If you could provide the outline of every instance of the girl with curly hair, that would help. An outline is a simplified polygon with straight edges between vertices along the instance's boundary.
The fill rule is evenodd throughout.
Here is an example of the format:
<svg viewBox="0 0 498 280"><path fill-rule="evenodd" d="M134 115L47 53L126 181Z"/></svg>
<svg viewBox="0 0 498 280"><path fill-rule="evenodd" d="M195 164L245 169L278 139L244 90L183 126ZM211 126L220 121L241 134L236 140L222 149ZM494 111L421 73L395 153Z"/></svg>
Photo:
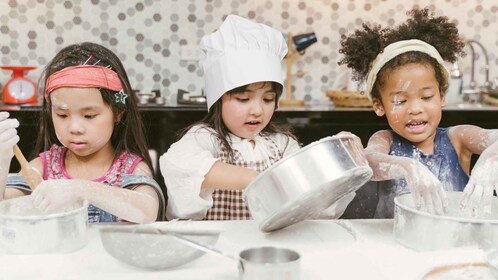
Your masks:
<svg viewBox="0 0 498 280"><path fill-rule="evenodd" d="M363 24L363 30L357 30L351 36L342 36L340 53L344 55L339 64L345 64L353 70L354 79L365 82L367 86L367 93L373 102L374 112L379 116L385 116L391 129L376 132L370 137L366 151L367 157L374 172L373 180L378 182L379 201L374 217L391 218L394 212L394 197L410 191L413 195L416 207L423 210L440 214L447 211L447 203L445 191L466 191L461 204L462 209L469 205L475 215L479 204L488 205L483 209L489 211L490 200L498 183L498 177L492 174L498 170L498 129L488 130L472 125L461 125L445 128L439 127L444 106L449 74L444 62L455 62L458 56L463 55L464 41L459 37L456 25L443 16L437 17L427 9L414 9L407 13L411 17L404 23L394 28L382 28L378 25ZM472 154L480 155L469 179Z"/></svg>

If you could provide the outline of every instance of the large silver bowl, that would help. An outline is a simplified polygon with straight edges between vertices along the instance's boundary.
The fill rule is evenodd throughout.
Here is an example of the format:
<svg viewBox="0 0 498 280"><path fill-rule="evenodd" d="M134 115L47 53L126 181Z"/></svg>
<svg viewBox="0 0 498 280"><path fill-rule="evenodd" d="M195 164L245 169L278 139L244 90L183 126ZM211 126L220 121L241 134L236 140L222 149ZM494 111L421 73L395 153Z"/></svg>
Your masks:
<svg viewBox="0 0 498 280"><path fill-rule="evenodd" d="M24 196L22 197L6 200L0 203L0 250L10 254L64 253L74 252L87 244L87 233L88 215L87 210L88 204L85 202L77 202L56 213L46 214L33 207L32 196Z"/></svg>
<svg viewBox="0 0 498 280"><path fill-rule="evenodd" d="M156 231L152 228L129 226L116 226L104 227L99 230L102 243L106 251L112 256L120 261L129 265L144 269L155 270L169 269L189 263L202 256L205 252L192 247L179 240L175 237L166 233L171 232L175 233L204 244L214 245L217 241L221 232L219 229L183 229L179 228L173 229L161 229L161 231Z"/></svg>
<svg viewBox="0 0 498 280"><path fill-rule="evenodd" d="M252 216L258 222L260 231L268 232L279 229L309 218L313 218L317 216L325 209L348 193L355 191L371 178L372 171L361 149L355 142L352 136L333 136L321 139L306 146L276 163L256 177L244 191L244 197Z"/></svg>
<svg viewBox="0 0 498 280"><path fill-rule="evenodd" d="M491 213L483 217L467 217L460 213L459 204L463 197L463 192L447 192L448 206L449 211L447 215L436 215L417 210L414 206L412 195L409 193L399 196L394 199L395 204L394 225L394 238L401 244L412 249L419 251L426 251L442 249L448 249L457 247L474 246L483 249L487 249L498 248L498 198L493 197L492 204Z"/></svg>

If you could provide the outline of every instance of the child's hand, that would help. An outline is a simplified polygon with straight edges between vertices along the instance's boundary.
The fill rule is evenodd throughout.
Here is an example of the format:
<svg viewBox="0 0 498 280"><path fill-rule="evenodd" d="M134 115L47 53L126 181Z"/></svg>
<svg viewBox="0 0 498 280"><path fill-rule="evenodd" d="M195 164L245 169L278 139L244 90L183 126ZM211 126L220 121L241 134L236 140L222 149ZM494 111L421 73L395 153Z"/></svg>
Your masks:
<svg viewBox="0 0 498 280"><path fill-rule="evenodd" d="M337 219L341 217L344 213L347 207L351 202L354 198L356 194L355 192L350 192L339 199L326 209L321 212L318 218L323 219Z"/></svg>
<svg viewBox="0 0 498 280"><path fill-rule="evenodd" d="M80 199L79 195L80 189L79 185L75 184L74 180L59 179L55 180L48 180L42 181L32 193L33 199L33 205L38 209L46 213L52 213L62 209L67 206L70 205Z"/></svg>
<svg viewBox="0 0 498 280"><path fill-rule="evenodd" d="M498 170L498 155L489 156L484 162L478 162L473 169L469 181L464 190L464 197L460 203L461 211L465 210L467 206L470 206L472 216L476 216L481 210L483 214L487 214L491 213L491 200L493 196L493 191L497 190L498 182L498 177L496 173Z"/></svg>
<svg viewBox="0 0 498 280"><path fill-rule="evenodd" d="M362 151L364 148L360 138L356 135L348 131L342 131L335 135L342 136L348 136L353 137L353 138L355 142L358 146L359 147L361 147Z"/></svg>
<svg viewBox="0 0 498 280"><path fill-rule="evenodd" d="M15 119L9 119L9 112L0 112L0 161L3 167L4 166L10 162L13 156L13 148L15 144L19 141L19 137L16 129L19 125L19 122Z"/></svg>
<svg viewBox="0 0 498 280"><path fill-rule="evenodd" d="M413 196L414 197L415 205L417 209L426 211L430 213L435 213L440 215L447 212L448 204L445 192L442 185L435 175L424 165L417 161L411 161L409 165L405 167L406 173L405 178Z"/></svg>

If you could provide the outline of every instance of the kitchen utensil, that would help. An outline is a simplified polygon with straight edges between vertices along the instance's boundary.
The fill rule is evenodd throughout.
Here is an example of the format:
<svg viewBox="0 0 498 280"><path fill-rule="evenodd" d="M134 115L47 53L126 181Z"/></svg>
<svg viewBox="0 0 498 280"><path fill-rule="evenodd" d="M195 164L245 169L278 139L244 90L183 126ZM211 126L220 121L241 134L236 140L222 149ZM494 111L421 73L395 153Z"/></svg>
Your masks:
<svg viewBox="0 0 498 280"><path fill-rule="evenodd" d="M464 103L473 104L478 104L482 102L483 98L485 92L481 89L479 88L475 88L477 89L463 89L462 92L462 99Z"/></svg>
<svg viewBox="0 0 498 280"><path fill-rule="evenodd" d="M30 186L31 190L34 190L42 180L43 180L41 175L35 168L31 167L19 148L17 144L14 147L14 154L20 165L21 169L19 173L26 181L29 186Z"/></svg>
<svg viewBox="0 0 498 280"><path fill-rule="evenodd" d="M317 42L317 38L315 32L310 32L312 33L306 33L293 36L292 35L292 40L294 44L296 51L302 55L304 54L306 49L313 44Z"/></svg>
<svg viewBox="0 0 498 280"><path fill-rule="evenodd" d="M87 211L88 203L84 202L76 202L55 213L47 214L41 212L33 206L31 195L0 201L0 251L13 254L61 253L67 253L75 251L85 246L87 241Z"/></svg>
<svg viewBox="0 0 498 280"><path fill-rule="evenodd" d="M174 237L185 243L187 245L205 252L207 253L211 253L219 255L223 257L227 257L233 260L238 261L243 261L239 258L231 255L225 252L218 249L214 246L210 244L202 243L179 234L169 231L156 230L158 231L156 233L169 235Z"/></svg>
<svg viewBox="0 0 498 280"><path fill-rule="evenodd" d="M287 34L283 34L286 39L287 43L288 51L285 57L286 64L286 68L285 94L279 100L280 106L285 107L301 107L305 104L304 100L300 99L295 99L292 93L292 84L293 76L296 76L297 73L293 73L292 68L297 55L304 55L306 49L318 41L314 32L296 35L294 37L290 32Z"/></svg>
<svg viewBox="0 0 498 280"><path fill-rule="evenodd" d="M463 75L463 74L458 63L458 62L455 61L452 65L450 72L450 76L449 85L445 95L447 104L458 104L462 102Z"/></svg>
<svg viewBox="0 0 498 280"><path fill-rule="evenodd" d="M164 97L161 95L161 91L157 89L149 92L140 92L140 90L133 90L133 94L135 95L139 105L149 105L153 104L158 105L162 105L166 102L165 101Z"/></svg>
<svg viewBox="0 0 498 280"><path fill-rule="evenodd" d="M37 90L35 84L29 79L24 76L24 72L30 70L37 69L33 66L0 66L0 68L13 71L12 77L6 82L4 87L3 94L3 102L9 104L37 103Z"/></svg>
<svg viewBox="0 0 498 280"><path fill-rule="evenodd" d="M464 217L460 212L459 204L463 197L463 192L447 192L449 214L440 216L417 210L414 206L412 195L410 193L401 195L394 199L395 204L394 225L394 236L395 240L405 246L418 251L425 251L468 246L476 246L482 249L498 248L498 197L493 197L491 203L491 213L483 217Z"/></svg>
<svg viewBox="0 0 498 280"><path fill-rule="evenodd" d="M373 173L361 149L351 136L342 135L323 138L306 146L281 160L260 174L251 182L245 190L243 196L252 216L258 223L261 231L267 232L279 229L309 218L317 217L321 212L348 193L355 191L371 178Z"/></svg>
<svg viewBox="0 0 498 280"><path fill-rule="evenodd" d="M239 279L246 280L270 280L277 279L296 280L300 279L300 254L290 249L267 246L268 247L258 247L246 249L240 252L238 256L234 256L220 250L209 244L204 244L178 234L169 232L171 233L165 233L173 236L186 244L202 251L227 257L238 262L239 275Z"/></svg>
<svg viewBox="0 0 498 280"><path fill-rule="evenodd" d="M181 89L178 89L177 94L177 104L187 105L206 106L207 102L206 98L203 94L195 96L190 94L189 92Z"/></svg>
<svg viewBox="0 0 498 280"><path fill-rule="evenodd" d="M189 263L202 256L204 252L186 245L173 235L174 234L179 234L193 240L207 244L213 244L217 242L221 230L217 229L204 229L174 228L164 229L161 231L172 234L167 234L163 233L143 227L129 226L114 226L110 227L104 227L99 230L102 243L106 251L112 256L122 262L139 268L156 270L169 269Z"/></svg>
<svg viewBox="0 0 498 280"><path fill-rule="evenodd" d="M296 251L284 248L272 247L257 247L247 249L240 252L239 257L244 262L243 270L239 265L239 279L248 280L271 280L276 279L297 280L301 278L300 259L300 255Z"/></svg>

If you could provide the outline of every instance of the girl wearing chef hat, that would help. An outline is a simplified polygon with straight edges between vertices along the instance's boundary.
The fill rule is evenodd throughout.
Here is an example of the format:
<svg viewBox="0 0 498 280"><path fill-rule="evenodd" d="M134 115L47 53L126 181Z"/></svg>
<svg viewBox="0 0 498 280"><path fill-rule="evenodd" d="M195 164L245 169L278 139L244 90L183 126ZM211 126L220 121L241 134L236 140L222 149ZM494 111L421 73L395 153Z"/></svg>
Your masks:
<svg viewBox="0 0 498 280"><path fill-rule="evenodd" d="M266 169L286 155L298 150L300 146L287 127L274 123L272 118L283 88L283 80L281 61L287 52L286 42L281 32L262 24L254 23L242 17L229 15L217 31L201 39L201 48L207 53L203 64L208 113L203 120L187 128L179 141L173 144L170 148L160 159L160 166L168 192L167 218L223 220L250 219L251 215L242 198L242 190L262 171ZM334 213L342 213L354 194L339 202L341 207L334 206Z"/></svg>
<svg viewBox="0 0 498 280"><path fill-rule="evenodd" d="M487 130L471 125L462 125L446 128L439 128L444 104L449 74L444 61L454 62L463 51L464 43L459 36L456 26L445 17L435 17L426 9L415 9L407 13L412 17L395 29L383 29L379 26L364 25L363 30L358 30L349 37L343 36L341 53L345 56L340 62L352 68L358 80L366 80L368 96L372 99L375 113L379 116L385 116L391 129L376 132L369 140L366 150L368 160L374 172L374 180L381 181L378 185L379 199L375 216L382 218L393 217L395 196L408 192L413 194L417 207L430 212L443 213L448 209L444 190L467 192L461 206L464 208L470 198L473 211L484 196L489 201L498 182L498 178L495 174L498 169L498 130ZM481 155L474 167L469 181L471 157L474 153Z"/></svg>
<svg viewBox="0 0 498 280"><path fill-rule="evenodd" d="M165 201L160 187L152 177L152 167L136 102L130 95L132 91L124 67L115 54L101 45L88 42L68 46L62 49L45 68L42 78L45 96L42 107L39 136L34 150L40 155L29 163L44 179L33 191L20 176L10 176L6 183L10 187L5 190L5 198L31 194L34 206L45 212L59 211L68 204L84 200L89 202L88 213L88 222L112 222L123 220L137 223L150 222L163 218ZM18 122L8 118L8 113L0 112L0 145L7 163L12 159L12 146L19 140L14 129ZM0 183L4 183L7 170L0 173ZM2 195L6 184L1 184L0 189ZM6 134L13 136L9 141L5 139Z"/></svg>

